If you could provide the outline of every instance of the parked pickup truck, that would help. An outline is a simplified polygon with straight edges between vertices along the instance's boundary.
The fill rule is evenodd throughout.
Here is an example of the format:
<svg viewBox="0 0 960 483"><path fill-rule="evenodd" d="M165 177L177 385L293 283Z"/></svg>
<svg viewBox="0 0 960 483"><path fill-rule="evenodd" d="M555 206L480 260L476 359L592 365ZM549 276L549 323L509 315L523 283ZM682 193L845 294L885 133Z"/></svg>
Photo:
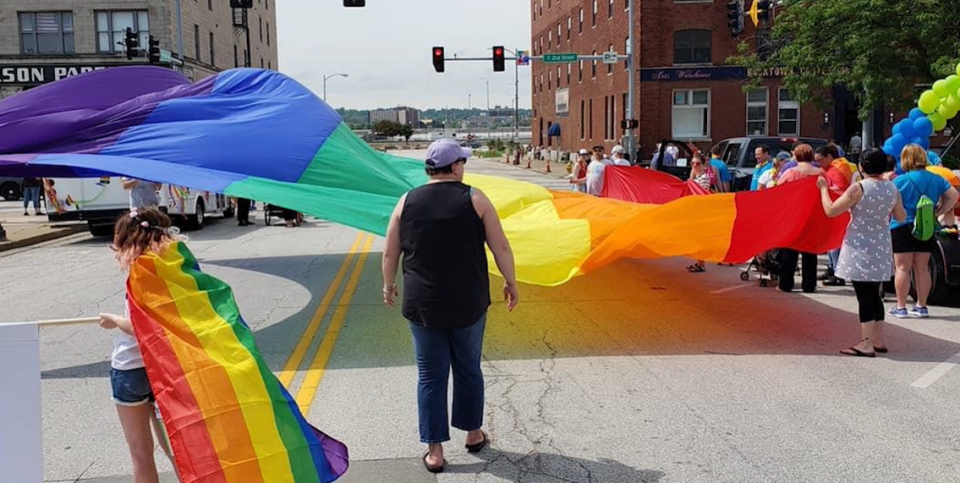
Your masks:
<svg viewBox="0 0 960 483"><path fill-rule="evenodd" d="M781 151L791 152L794 146L803 143L810 144L814 150L829 143L824 139L809 138L769 137L742 137L726 139L717 144L721 150L721 158L728 166L734 179L731 187L733 191L744 191L749 190L754 170L757 163L755 155L756 148L762 145L769 146L772 157ZM684 180L689 178L690 170L689 161L692 151L686 142L673 140L662 140L658 159L663 160L667 147L672 144L680 150L674 166L664 166L659 162L656 169L666 172ZM704 154L709 158L709 152Z"/></svg>

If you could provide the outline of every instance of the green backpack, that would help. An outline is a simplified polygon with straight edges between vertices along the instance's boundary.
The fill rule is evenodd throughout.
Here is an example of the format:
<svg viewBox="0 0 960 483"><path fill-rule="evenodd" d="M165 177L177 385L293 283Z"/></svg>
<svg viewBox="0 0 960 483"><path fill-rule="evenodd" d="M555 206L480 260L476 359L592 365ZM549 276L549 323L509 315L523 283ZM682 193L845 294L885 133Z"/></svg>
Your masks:
<svg viewBox="0 0 960 483"><path fill-rule="evenodd" d="M916 205L916 212L913 229L913 236L920 241L928 241L934 236L938 224L935 211L935 205L934 201L924 194L912 180L910 181L921 195Z"/></svg>

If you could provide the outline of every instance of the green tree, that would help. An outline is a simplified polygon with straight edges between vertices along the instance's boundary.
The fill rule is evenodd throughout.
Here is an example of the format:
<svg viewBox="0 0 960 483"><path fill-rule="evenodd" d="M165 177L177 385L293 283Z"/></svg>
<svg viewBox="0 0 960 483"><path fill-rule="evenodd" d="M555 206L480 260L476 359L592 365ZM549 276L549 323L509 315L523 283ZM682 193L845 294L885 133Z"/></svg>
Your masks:
<svg viewBox="0 0 960 483"><path fill-rule="evenodd" d="M960 47L960 9L955 1L927 0L787 0L776 16L771 33L771 51L764 59L754 51L749 40L741 43L738 56L731 58L729 62L747 67L755 73L746 89L757 87L762 80L762 72L779 67L785 72L785 85L795 100L825 106L830 100L834 86L844 86L862 101L861 118L865 119L871 111L882 106L903 110L914 103L914 84L928 82L953 73Z"/></svg>
<svg viewBox="0 0 960 483"><path fill-rule="evenodd" d="M387 137L396 137L402 135L402 131L403 125L397 122L388 120L382 120L374 123L372 129L375 133Z"/></svg>
<svg viewBox="0 0 960 483"><path fill-rule="evenodd" d="M403 124L400 128L399 135L403 137L407 143L414 133L414 129L408 124Z"/></svg>

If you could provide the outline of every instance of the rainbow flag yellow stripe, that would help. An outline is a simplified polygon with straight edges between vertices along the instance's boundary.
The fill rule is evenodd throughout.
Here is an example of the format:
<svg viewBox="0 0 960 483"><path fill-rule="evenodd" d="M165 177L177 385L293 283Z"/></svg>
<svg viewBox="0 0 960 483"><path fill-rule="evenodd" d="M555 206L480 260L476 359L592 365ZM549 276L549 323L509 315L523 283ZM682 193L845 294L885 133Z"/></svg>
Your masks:
<svg viewBox="0 0 960 483"><path fill-rule="evenodd" d="M324 483L334 481L345 472L348 464L348 448L308 424L293 399L262 359L249 328L241 317L229 286L200 270L195 258L183 243L173 243L159 254L149 253L141 256L131 269L128 286L132 320L151 384L159 405L183 483Z"/></svg>

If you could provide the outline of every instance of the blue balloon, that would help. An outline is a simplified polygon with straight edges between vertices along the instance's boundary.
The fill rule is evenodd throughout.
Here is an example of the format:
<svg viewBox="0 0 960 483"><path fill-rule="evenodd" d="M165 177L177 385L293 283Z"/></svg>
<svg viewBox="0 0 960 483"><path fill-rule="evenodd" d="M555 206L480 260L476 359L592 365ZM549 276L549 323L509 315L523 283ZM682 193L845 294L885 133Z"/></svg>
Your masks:
<svg viewBox="0 0 960 483"><path fill-rule="evenodd" d="M914 108L910 111L909 115L909 119L914 121L921 118L926 118L926 114L922 113L924 112L918 108Z"/></svg>
<svg viewBox="0 0 960 483"><path fill-rule="evenodd" d="M904 119L899 123L901 127L899 133L906 139L911 139L918 136L915 131L913 122L908 119Z"/></svg>
<svg viewBox="0 0 960 483"><path fill-rule="evenodd" d="M927 117L923 117L913 121L913 134L917 137L928 138L933 132L933 124Z"/></svg>
<svg viewBox="0 0 960 483"><path fill-rule="evenodd" d="M898 157L907 143L907 139L901 134L896 134L891 137L889 141L893 151L891 155Z"/></svg>
<svg viewBox="0 0 960 483"><path fill-rule="evenodd" d="M928 151L927 153L929 164L936 166L938 166L942 164L942 163L941 159L937 153L932 151Z"/></svg>
<svg viewBox="0 0 960 483"><path fill-rule="evenodd" d="M930 143L929 138L922 138L918 137L909 142L911 143L909 144L914 144L919 146L923 148L924 150L928 150L930 145Z"/></svg>
<svg viewBox="0 0 960 483"><path fill-rule="evenodd" d="M902 134L901 132L903 125L904 125L902 121L895 124L892 129L892 133L893 135Z"/></svg>

